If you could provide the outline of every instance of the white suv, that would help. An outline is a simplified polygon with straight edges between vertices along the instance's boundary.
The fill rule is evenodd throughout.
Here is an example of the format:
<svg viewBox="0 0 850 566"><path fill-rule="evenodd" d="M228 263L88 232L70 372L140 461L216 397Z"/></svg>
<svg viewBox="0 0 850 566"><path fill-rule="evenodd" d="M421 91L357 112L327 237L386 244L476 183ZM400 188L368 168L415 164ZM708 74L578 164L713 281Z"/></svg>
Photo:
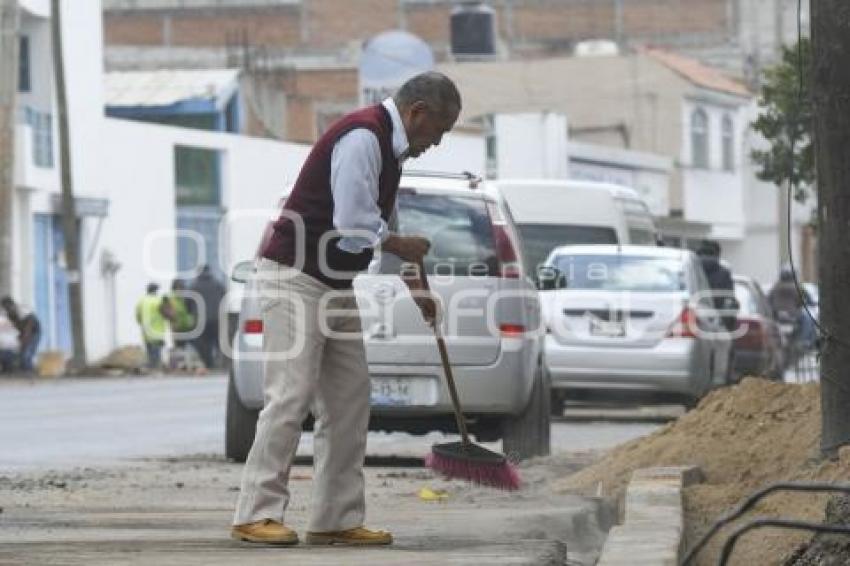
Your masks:
<svg viewBox="0 0 850 566"><path fill-rule="evenodd" d="M535 285L526 278L514 229L496 200L478 189L480 180L471 175L404 174L398 196L400 234L425 236L433 243L425 261L433 292L440 296L444 312L443 327L459 393L470 429L480 441L503 440L503 449L509 456L520 459L549 453L550 382L543 357L540 305ZM372 390L371 429L422 434L435 430L454 432L456 427L434 337L397 273L398 261L374 262L383 267L358 276L353 283L360 305ZM247 456L255 431L257 417L263 403L262 340L263 326L256 299L251 296L253 262L244 262L235 269L233 280L247 283L233 339L233 359L227 399L225 456L241 462Z"/></svg>

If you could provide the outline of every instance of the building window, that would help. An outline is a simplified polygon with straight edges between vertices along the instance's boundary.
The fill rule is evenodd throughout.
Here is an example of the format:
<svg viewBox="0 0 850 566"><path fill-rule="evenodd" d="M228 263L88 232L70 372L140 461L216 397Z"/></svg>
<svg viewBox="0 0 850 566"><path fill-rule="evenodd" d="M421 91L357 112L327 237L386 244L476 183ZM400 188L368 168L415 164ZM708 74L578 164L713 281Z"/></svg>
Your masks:
<svg viewBox="0 0 850 566"><path fill-rule="evenodd" d="M28 107L24 110L26 123L31 127L33 135L33 161L36 166L44 168L50 168L54 167L52 114L40 112Z"/></svg>
<svg viewBox="0 0 850 566"><path fill-rule="evenodd" d="M702 108L697 108L691 115L691 140L692 162L693 167L698 168L707 169L709 165L708 128L708 118L706 113Z"/></svg>
<svg viewBox="0 0 850 566"><path fill-rule="evenodd" d="M220 201L220 185L219 152L211 149L183 146L175 146L175 156L176 204L180 206L192 205L197 206L218 206Z"/></svg>
<svg viewBox="0 0 850 566"><path fill-rule="evenodd" d="M31 76L30 53L30 43L29 36L23 35L19 37L19 55L18 78L18 92L31 92Z"/></svg>
<svg viewBox="0 0 850 566"><path fill-rule="evenodd" d="M727 171L734 171L734 139L733 120L728 114L723 116L722 127L722 143L723 169Z"/></svg>

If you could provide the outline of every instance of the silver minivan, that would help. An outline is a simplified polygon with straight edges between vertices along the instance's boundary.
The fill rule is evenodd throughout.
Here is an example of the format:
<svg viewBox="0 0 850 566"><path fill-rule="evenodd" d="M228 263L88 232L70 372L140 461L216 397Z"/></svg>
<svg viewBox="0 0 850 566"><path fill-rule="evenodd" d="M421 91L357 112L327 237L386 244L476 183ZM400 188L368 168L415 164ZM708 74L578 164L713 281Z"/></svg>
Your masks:
<svg viewBox="0 0 850 566"><path fill-rule="evenodd" d="M550 386L543 355L539 297L533 282L525 276L516 234L496 200L477 189L480 180L470 175L418 174L403 175L398 198L398 230L403 234L426 236L433 244L424 262L432 290L440 299L444 314L442 325L459 393L471 431L481 442L502 439L505 453L518 459L549 453ZM353 281L359 304L372 386L370 429L421 434L433 431L455 432L456 426L433 332L424 322L398 273L398 259L390 257L375 261L369 272L360 275ZM250 275L254 262L244 262L235 268L233 280L246 283L233 342L233 358L227 398L225 456L241 462L247 455L254 435L258 413L263 403L262 339L263 326Z"/></svg>

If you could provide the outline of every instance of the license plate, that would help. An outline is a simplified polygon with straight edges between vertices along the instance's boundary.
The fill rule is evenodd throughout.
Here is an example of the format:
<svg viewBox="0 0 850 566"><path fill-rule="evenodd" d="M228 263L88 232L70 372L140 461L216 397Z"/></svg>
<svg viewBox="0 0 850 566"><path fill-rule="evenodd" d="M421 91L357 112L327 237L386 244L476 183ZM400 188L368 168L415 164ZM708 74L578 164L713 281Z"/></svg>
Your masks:
<svg viewBox="0 0 850 566"><path fill-rule="evenodd" d="M371 405L376 406L428 406L435 405L437 401L437 382L433 377L419 376L402 377L390 376L372 376L371 381Z"/></svg>
<svg viewBox="0 0 850 566"><path fill-rule="evenodd" d="M624 322L620 321L611 321L591 320L589 330L590 335L603 337L614 338L623 337L626 335Z"/></svg>

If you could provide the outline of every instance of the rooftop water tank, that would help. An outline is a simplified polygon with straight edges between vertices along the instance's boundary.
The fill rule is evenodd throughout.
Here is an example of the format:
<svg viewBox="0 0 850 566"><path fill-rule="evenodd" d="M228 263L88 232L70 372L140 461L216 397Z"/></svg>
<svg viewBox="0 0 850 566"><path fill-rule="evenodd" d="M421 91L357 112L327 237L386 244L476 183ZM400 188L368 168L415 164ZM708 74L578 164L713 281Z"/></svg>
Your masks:
<svg viewBox="0 0 850 566"><path fill-rule="evenodd" d="M468 2L456 7L452 10L450 27L451 37L451 52L457 59L488 57L496 55L495 10L479 2Z"/></svg>

